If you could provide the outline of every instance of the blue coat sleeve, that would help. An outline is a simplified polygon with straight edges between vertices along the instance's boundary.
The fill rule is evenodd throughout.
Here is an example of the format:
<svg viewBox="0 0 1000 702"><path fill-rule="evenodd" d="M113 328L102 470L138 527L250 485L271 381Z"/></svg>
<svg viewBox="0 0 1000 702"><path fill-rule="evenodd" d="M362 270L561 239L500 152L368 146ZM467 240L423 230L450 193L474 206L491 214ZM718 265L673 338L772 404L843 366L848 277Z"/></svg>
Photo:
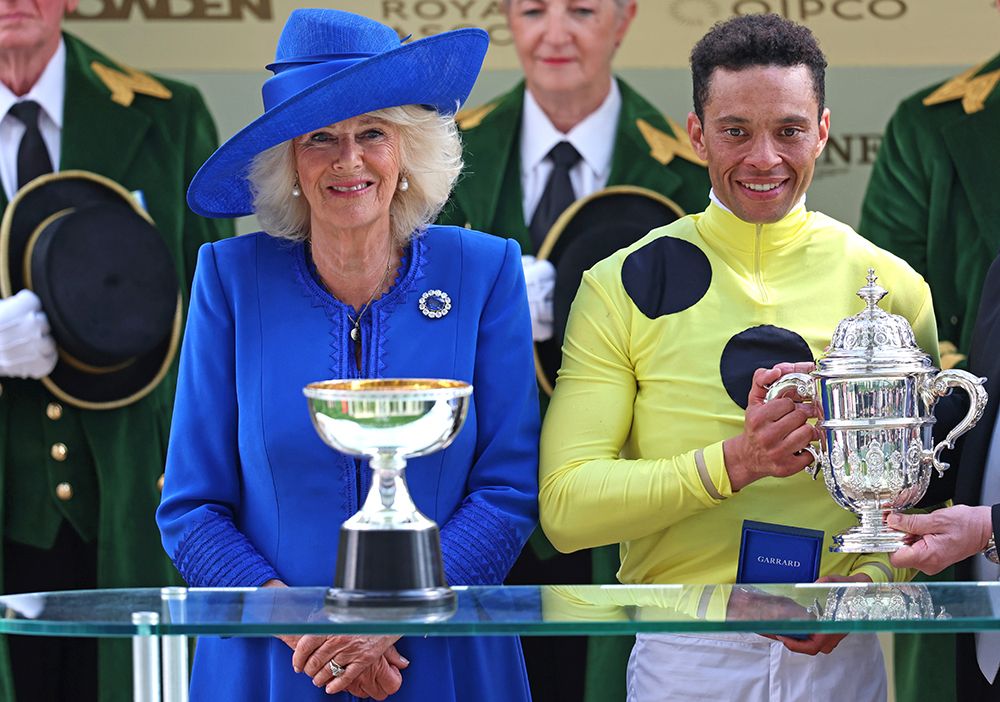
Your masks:
<svg viewBox="0 0 1000 702"><path fill-rule="evenodd" d="M530 320L518 244L508 239L502 264L481 316L473 381L476 406L477 438L475 460L468 477L468 493L459 508L441 528L442 550L447 578L451 585L501 584L537 523L539 412Z"/></svg>
<svg viewBox="0 0 1000 702"><path fill-rule="evenodd" d="M191 302L182 351L162 499L157 515L163 545L186 582L195 587L257 586L279 575L233 522L240 509L240 478L237 433L238 414L235 372L235 329L233 313L220 280L214 248L210 243L200 248L192 292Z"/></svg>

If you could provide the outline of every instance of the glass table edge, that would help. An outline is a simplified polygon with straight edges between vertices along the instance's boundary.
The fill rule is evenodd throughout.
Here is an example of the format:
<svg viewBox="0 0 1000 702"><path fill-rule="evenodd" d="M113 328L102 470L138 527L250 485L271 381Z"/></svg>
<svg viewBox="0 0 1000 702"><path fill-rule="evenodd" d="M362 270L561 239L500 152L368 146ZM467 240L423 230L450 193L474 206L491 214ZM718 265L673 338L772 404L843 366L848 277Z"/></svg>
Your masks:
<svg viewBox="0 0 1000 702"><path fill-rule="evenodd" d="M462 625L442 626L439 622L433 625L388 623L378 624L308 623L298 625L256 625L252 628L242 625L167 624L151 625L33 622L22 620L0 620L0 634L11 635L98 638L127 638L139 636L230 637L266 637L279 635L328 634L346 634L415 635L441 637L484 636L623 636L645 633L704 633L744 632L768 634L848 633L861 632L916 633L970 633L1000 629L1000 621L993 619L902 622L854 621L839 622L831 621L792 623L758 622L711 622L709 626L701 622L624 622L619 625L582 625L570 623Z"/></svg>
<svg viewBox="0 0 1000 702"><path fill-rule="evenodd" d="M9 611L0 618L0 634L91 637L182 636L264 637L279 634L393 634L439 636L573 636L631 635L638 633L679 633L754 632L774 634L824 632L857 632L872 631L916 633L974 632L1000 629L1000 614L951 617L846 619L840 620L799 618L722 620L681 618L649 619L619 617L600 621L575 618L528 621L523 608L512 613L516 620L445 620L432 622L416 620L345 622L313 617L303 621L216 621L170 622L170 612L176 600L160 599L161 588L128 590L99 590L86 593L34 593L40 595L144 596L148 599L136 611L158 611L163 621L156 623L133 623L123 619L97 621L12 618ZM543 586L535 588L495 587L455 588L460 597L473 598L477 595L536 594L540 597L566 586ZM257 588L211 589L191 588L187 593L220 593L223 597L259 592ZM933 583L929 591L947 593L947 586L959 586L965 592L974 592L978 583ZM638 591L647 586L612 586L580 586L584 592L601 590ZM292 588L301 595L322 600L323 588ZM669 590L695 586L663 585L652 589ZM987 589L1000 595L1000 584L989 583ZM900 583L901 588L914 588L912 584ZM814 592L826 589L808 585Z"/></svg>

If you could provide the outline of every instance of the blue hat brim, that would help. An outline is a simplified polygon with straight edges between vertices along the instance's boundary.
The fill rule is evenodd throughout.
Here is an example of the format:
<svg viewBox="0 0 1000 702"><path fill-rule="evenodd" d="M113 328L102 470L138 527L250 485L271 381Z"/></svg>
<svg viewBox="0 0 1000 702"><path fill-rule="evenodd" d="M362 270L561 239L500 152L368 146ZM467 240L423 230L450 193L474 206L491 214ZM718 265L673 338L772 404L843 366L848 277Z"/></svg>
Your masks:
<svg viewBox="0 0 1000 702"><path fill-rule="evenodd" d="M412 42L374 56L318 81L272 108L228 139L202 166L192 180L187 193L188 204L196 214L208 217L236 217L253 214L253 197L246 177L250 163L262 151L316 129L380 109L412 104L429 106L444 114L453 114L468 96L477 78L488 47L488 34L480 29L466 27Z"/></svg>

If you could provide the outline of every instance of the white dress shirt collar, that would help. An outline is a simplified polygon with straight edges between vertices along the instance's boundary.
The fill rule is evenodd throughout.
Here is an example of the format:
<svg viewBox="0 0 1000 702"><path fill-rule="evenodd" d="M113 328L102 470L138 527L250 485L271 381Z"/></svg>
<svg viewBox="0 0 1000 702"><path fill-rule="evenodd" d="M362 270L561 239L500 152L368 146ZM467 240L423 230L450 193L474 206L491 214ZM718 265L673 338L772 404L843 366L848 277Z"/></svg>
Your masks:
<svg viewBox="0 0 1000 702"><path fill-rule="evenodd" d="M17 102L31 100L36 102L42 107L42 114L48 118L57 128L61 129L63 121L63 112L65 85L66 50L64 40L60 39L59 45L40 76L28 93L21 97L15 96L11 90L4 84L0 83L0 115L6 115L12 105Z"/></svg>
<svg viewBox="0 0 1000 702"><path fill-rule="evenodd" d="M563 141L571 142L591 171L595 180L606 181L610 170L618 119L621 106L621 95L616 81L612 78L608 95L598 108L565 134L559 131L548 118L529 90L525 88L520 144L521 166L522 172L534 169L548 154L555 145Z"/></svg>
<svg viewBox="0 0 1000 702"><path fill-rule="evenodd" d="M601 105L567 134L560 132L544 113L530 92L526 88L520 132L520 176L522 192L522 208L525 223L530 222L544 191L553 166L546 157L551 149L560 142L568 140L582 157L570 170L569 177L576 197L581 198L605 187L610 175L614 147L622 101L617 82L612 78L609 93Z"/></svg>
<svg viewBox="0 0 1000 702"><path fill-rule="evenodd" d="M35 84L24 96L18 97L5 85L0 82L0 179L9 202L16 190L17 152L24 129L22 123L7 112L16 102L32 100L40 104L39 127L54 168L58 171L61 157L61 133L64 117L66 50L64 40L60 39L58 47Z"/></svg>

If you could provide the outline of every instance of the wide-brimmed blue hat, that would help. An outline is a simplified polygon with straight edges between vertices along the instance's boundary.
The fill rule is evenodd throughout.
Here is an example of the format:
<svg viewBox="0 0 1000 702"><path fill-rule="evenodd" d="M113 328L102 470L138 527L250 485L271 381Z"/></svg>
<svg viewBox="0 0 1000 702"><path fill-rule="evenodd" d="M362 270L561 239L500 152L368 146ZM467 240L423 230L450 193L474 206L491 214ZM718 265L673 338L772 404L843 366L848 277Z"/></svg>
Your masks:
<svg viewBox="0 0 1000 702"><path fill-rule="evenodd" d="M251 214L253 198L246 176L252 159L262 151L315 129L383 108L412 104L423 105L445 114L453 114L470 93L488 49L488 34L483 30L472 28L451 31L404 44L393 29L374 20L348 12L324 9L297 9L290 14L278 42L275 61L266 68L276 74L263 85L264 113L228 140L205 163L193 178L187 194L188 205L198 214L210 217L231 217Z"/></svg>

